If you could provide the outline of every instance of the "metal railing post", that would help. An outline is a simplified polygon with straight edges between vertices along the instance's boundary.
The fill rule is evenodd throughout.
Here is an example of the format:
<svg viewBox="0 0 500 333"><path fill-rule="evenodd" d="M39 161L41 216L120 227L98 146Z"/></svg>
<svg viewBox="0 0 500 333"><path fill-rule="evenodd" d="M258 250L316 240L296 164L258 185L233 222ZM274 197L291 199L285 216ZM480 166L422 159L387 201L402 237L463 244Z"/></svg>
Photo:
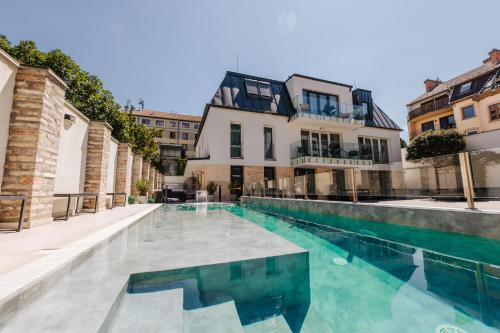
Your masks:
<svg viewBox="0 0 500 333"><path fill-rule="evenodd" d="M349 168L350 178L352 186L353 200L352 198L353 203L357 203L358 202L357 189L356 179L355 175L354 168L351 168L350 170Z"/></svg>
<svg viewBox="0 0 500 333"><path fill-rule="evenodd" d="M463 185L464 195L467 200L468 209L475 209L474 198L474 192L472 176L470 165L470 158L468 152L463 152L459 154L460 167L462 180Z"/></svg>

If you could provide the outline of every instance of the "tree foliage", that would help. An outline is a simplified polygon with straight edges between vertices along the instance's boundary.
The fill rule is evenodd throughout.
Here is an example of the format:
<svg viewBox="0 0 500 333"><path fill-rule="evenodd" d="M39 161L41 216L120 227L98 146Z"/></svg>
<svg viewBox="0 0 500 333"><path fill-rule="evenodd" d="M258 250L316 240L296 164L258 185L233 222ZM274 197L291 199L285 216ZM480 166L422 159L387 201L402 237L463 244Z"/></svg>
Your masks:
<svg viewBox="0 0 500 333"><path fill-rule="evenodd" d="M428 157L432 157L453 154L459 153L465 149L465 143L464 136L453 129L444 130L427 131L418 136L411 141L407 148L407 153L406 160L414 160Z"/></svg>
<svg viewBox="0 0 500 333"><path fill-rule="evenodd" d="M103 82L96 76L82 69L74 60L59 49L55 49L45 53L39 50L34 41L22 40L16 45L12 45L5 35L0 35L0 47L24 65L50 68L57 75L67 84L66 99L75 107L92 120L106 121L113 129L113 135L117 140L131 143L134 153L142 155L144 159L149 160L159 155L159 151L155 139L161 132L136 123L131 115L131 106L128 101L127 107L122 111L120 106L115 100L111 92L104 88ZM144 102L141 98L138 103L144 108Z"/></svg>

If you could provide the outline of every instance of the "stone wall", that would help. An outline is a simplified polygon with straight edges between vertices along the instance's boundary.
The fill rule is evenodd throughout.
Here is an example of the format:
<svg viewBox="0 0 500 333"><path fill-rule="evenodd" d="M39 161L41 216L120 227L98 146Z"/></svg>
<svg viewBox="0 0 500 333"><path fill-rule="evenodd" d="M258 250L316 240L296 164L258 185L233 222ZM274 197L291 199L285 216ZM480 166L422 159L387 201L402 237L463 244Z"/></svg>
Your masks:
<svg viewBox="0 0 500 333"><path fill-rule="evenodd" d="M120 143L118 147L117 162L116 178L115 191L119 193L124 192L127 194L127 198L131 193L131 173L129 169L133 158L131 146L129 143ZM123 204L123 196L119 196L115 199L117 204Z"/></svg>
<svg viewBox="0 0 500 333"><path fill-rule="evenodd" d="M59 143L64 111L65 96L66 86L51 70L21 66L17 71L10 121L2 186L2 192L12 194L27 194L27 201L25 213L26 227L35 222L52 221L52 205ZM13 222L17 220L19 215L19 204L3 202L0 208L0 222Z"/></svg>
<svg viewBox="0 0 500 333"><path fill-rule="evenodd" d="M132 170L131 189L131 193L134 197L139 195L139 193L136 188L136 182L140 179L142 179L142 170L143 162L142 157L134 153L133 157Z"/></svg>
<svg viewBox="0 0 500 333"><path fill-rule="evenodd" d="M153 195L155 187L155 178L156 170L152 167L150 167L149 174L149 184L148 197L150 197Z"/></svg>
<svg viewBox="0 0 500 333"><path fill-rule="evenodd" d="M89 127L87 151L86 170L85 176L84 191L87 192L94 192L99 194L99 197L97 205L97 210L100 211L106 208L106 192L108 176L108 165L110 157L111 132L112 128L107 123L98 121L92 121ZM87 198L84 202L84 208L94 208L94 201Z"/></svg>

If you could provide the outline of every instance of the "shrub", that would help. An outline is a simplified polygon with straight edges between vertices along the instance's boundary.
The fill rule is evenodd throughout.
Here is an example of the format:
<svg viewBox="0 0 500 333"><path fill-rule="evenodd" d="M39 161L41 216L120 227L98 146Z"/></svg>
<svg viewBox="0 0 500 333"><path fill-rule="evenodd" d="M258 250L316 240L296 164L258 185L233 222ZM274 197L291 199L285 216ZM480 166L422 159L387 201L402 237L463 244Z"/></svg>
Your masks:
<svg viewBox="0 0 500 333"><path fill-rule="evenodd" d="M217 189L217 185L212 181L208 182L208 183L206 187L206 189L209 195L214 195Z"/></svg>
<svg viewBox="0 0 500 333"><path fill-rule="evenodd" d="M465 143L464 136L453 129L447 130L427 131L418 136L411 141L407 148L406 160L413 160L430 157L453 154L459 153L465 149Z"/></svg>
<svg viewBox="0 0 500 333"><path fill-rule="evenodd" d="M135 185L137 190L140 194L141 196L145 196L147 193L149 189L149 185L150 185L149 181L145 179L138 179Z"/></svg>
<svg viewBox="0 0 500 333"><path fill-rule="evenodd" d="M149 198L147 201L147 203L151 203L149 204L154 203L155 203L155 200L153 198Z"/></svg>
<svg viewBox="0 0 500 333"><path fill-rule="evenodd" d="M128 196L128 203L130 204L134 204L136 200L136 197L134 196Z"/></svg>

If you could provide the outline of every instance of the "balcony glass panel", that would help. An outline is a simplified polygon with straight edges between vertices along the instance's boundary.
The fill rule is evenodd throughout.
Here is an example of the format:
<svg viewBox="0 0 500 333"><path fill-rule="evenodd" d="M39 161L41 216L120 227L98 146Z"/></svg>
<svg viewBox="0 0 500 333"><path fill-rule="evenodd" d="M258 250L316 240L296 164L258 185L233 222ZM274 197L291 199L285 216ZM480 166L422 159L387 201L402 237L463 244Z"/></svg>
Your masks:
<svg viewBox="0 0 500 333"><path fill-rule="evenodd" d="M310 118L320 116L332 120L336 120L340 119L345 120L364 120L367 113L367 106L349 104L343 103L339 103L338 98L335 96L318 94L313 92L304 91L303 95L296 96L293 100L294 107L297 114L310 116Z"/></svg>

